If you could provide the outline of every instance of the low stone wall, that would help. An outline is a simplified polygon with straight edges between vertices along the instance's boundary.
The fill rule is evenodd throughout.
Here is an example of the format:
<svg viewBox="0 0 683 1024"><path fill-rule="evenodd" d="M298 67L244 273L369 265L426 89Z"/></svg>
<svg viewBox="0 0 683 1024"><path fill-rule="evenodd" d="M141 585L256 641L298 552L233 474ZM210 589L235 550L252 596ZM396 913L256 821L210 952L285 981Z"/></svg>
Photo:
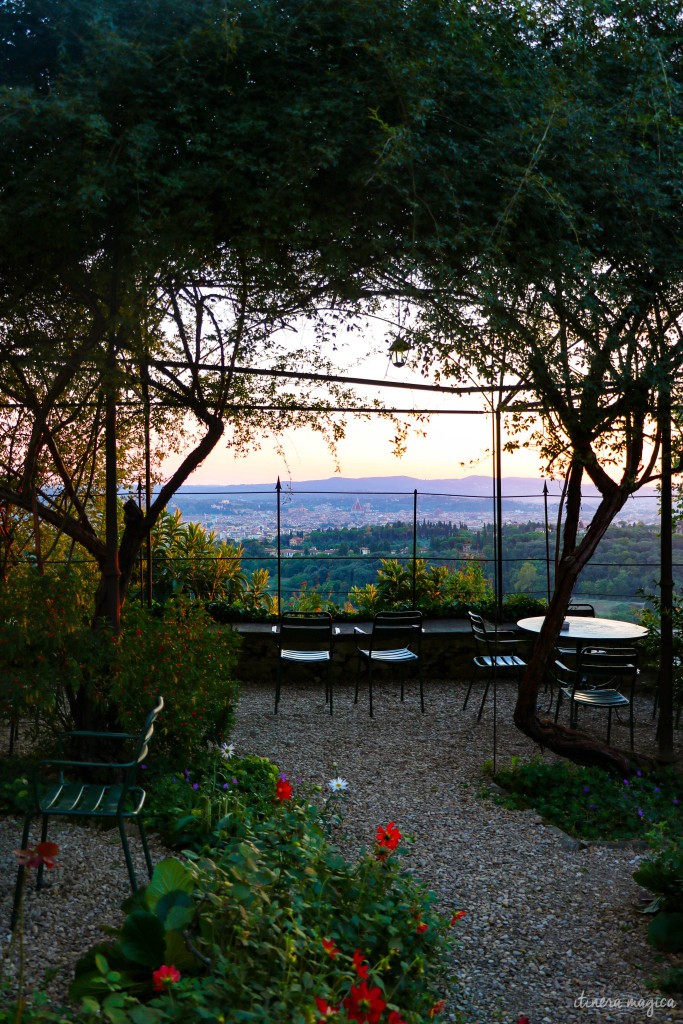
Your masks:
<svg viewBox="0 0 683 1024"><path fill-rule="evenodd" d="M475 651L469 624L464 621L454 620L441 621L437 620L426 624L421 643L422 669L424 679L448 679L469 680ZM237 673L239 679L245 682L274 682L277 664L277 649L271 626L239 624L236 628L242 641ZM343 683L355 678L358 661L356 653L358 638L351 624L342 624L335 642L331 669L334 683ZM291 679L311 680L311 668L288 665L285 671ZM362 628L369 630L371 624L360 624Z"/></svg>

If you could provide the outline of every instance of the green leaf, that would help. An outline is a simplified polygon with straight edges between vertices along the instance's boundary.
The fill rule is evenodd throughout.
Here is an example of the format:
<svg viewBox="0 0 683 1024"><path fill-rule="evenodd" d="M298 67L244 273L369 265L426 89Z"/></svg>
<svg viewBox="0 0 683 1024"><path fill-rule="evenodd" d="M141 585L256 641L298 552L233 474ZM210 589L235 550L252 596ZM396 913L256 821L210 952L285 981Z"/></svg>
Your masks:
<svg viewBox="0 0 683 1024"><path fill-rule="evenodd" d="M158 901L165 895L171 892L179 890L189 893L193 891L194 883L191 875L181 862L173 858L168 858L157 864L154 870L152 879L146 889L147 902L150 909L154 909Z"/></svg>
<svg viewBox="0 0 683 1024"><path fill-rule="evenodd" d="M121 947L124 954L129 960L142 965L156 968L163 963L164 953L164 928L162 922L152 913L141 911L136 911L128 917L124 923L121 934Z"/></svg>
<svg viewBox="0 0 683 1024"><path fill-rule="evenodd" d="M179 971L184 972L196 970L198 963L197 959L187 948L184 940L179 931L168 931L165 936L164 963L173 964Z"/></svg>
<svg viewBox="0 0 683 1024"><path fill-rule="evenodd" d="M650 924L649 931L649 940L655 948L665 952L674 953L683 951L683 913L677 912L663 912L654 917Z"/></svg>
<svg viewBox="0 0 683 1024"><path fill-rule="evenodd" d="M191 896L186 892L175 890L164 895L156 904L155 913L162 922L166 931L180 930L188 925L194 917L195 905Z"/></svg>
<svg viewBox="0 0 683 1024"><path fill-rule="evenodd" d="M109 965L105 957L98 953L95 957L95 963L97 968L102 975L106 975L109 969Z"/></svg>

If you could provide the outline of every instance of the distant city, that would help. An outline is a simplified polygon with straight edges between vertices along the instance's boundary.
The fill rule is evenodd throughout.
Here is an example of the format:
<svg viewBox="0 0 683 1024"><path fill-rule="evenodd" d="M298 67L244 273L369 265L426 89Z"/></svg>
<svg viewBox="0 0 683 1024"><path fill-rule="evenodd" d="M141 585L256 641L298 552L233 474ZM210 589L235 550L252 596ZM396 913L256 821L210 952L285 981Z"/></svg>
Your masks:
<svg viewBox="0 0 683 1024"><path fill-rule="evenodd" d="M459 479L422 480L403 476L350 478L337 477L293 483L283 482L280 491L280 512L281 532L301 534L307 531L381 525L397 522L412 522L414 514L419 521L461 523L475 530L493 521L494 513L491 478L483 476L471 476ZM275 483L260 485L196 486L183 488L174 498L169 510L179 509L184 521L196 522L215 532L218 538L238 540L273 537L277 529L277 491ZM555 526L560 500L560 485L553 480L548 483L547 502L543 493L543 482L532 478L517 477L503 479L502 523L517 524L545 521L546 505L550 527ZM658 498L653 489L645 489L632 497L614 522L620 525L641 523L654 526L659 520ZM589 520L599 502L595 491L587 489L583 497L584 523Z"/></svg>

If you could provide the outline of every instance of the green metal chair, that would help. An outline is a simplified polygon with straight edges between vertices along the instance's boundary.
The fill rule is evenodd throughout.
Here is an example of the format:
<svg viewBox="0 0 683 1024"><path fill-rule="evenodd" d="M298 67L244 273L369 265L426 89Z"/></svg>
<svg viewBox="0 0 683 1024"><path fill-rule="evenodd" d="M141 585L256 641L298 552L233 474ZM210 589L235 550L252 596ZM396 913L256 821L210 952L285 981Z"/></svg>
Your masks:
<svg viewBox="0 0 683 1024"><path fill-rule="evenodd" d="M423 684L420 658L423 617L421 611L376 612L370 633L366 633L361 627L354 627L354 633L358 639L357 653L358 659L354 703L358 702L360 674L363 664L368 669L369 711L370 717L374 717L373 706L373 667L382 664L390 667L412 665L418 670L421 710L424 714L424 705ZM402 674L400 700L404 701L404 678Z"/></svg>
<svg viewBox="0 0 683 1024"><path fill-rule="evenodd" d="M483 673L485 677L485 685L476 721L480 721L491 684L495 678L512 675L519 681L527 664L517 653L521 640L514 631L501 629L494 625L487 623L480 614L468 611L472 634L475 644L475 655L473 659L473 672L470 679L463 706L465 711L475 680Z"/></svg>
<svg viewBox="0 0 683 1024"><path fill-rule="evenodd" d="M633 648L614 648L586 647L580 651L578 669L570 669L558 660L555 664L555 674L558 684L558 698L555 716L557 722L563 695L570 701L570 727L577 728L579 707L603 708L608 710L607 743L610 742L611 733L612 711L628 710L629 718L630 750L634 750L634 727L633 704L638 671L638 652Z"/></svg>
<svg viewBox="0 0 683 1024"><path fill-rule="evenodd" d="M111 745L121 745L126 754L117 762L47 758L38 763L33 780L33 805L25 817L22 838L22 849L27 849L32 821L39 816L42 820L41 842L47 841L48 821L51 816L109 819L117 821L132 890L138 889L125 827L126 820L136 820L150 879L153 869L141 813L146 795L144 789L136 784L137 770L146 758L156 719L164 705L163 697L158 697L157 703L147 717L140 734L84 731L69 731L60 738L60 754L67 741L96 741L98 747L105 750ZM18 869L11 923L12 931L17 922L25 869L22 864ZM36 887L41 889L43 882L43 864L38 867ZM89 781L97 775L107 781Z"/></svg>
<svg viewBox="0 0 683 1024"><path fill-rule="evenodd" d="M278 627L272 627L278 649L275 695L275 713L277 713L281 696L282 668L286 665L319 666L325 674L325 698L329 705L330 714L333 714L333 689L330 669L334 639L332 617L328 612L294 612L283 614Z"/></svg>

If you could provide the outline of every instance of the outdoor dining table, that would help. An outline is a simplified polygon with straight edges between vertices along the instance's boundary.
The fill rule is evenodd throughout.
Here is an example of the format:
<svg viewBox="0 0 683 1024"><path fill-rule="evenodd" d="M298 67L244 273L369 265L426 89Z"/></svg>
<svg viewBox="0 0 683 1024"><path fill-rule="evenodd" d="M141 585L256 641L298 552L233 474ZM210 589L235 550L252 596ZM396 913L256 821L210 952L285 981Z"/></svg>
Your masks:
<svg viewBox="0 0 683 1024"><path fill-rule="evenodd" d="M558 640L563 643L568 641L576 646L578 656L583 646L599 644L609 646L625 643L632 643L643 638L648 632L647 628L627 621L594 617L569 615L565 619ZM534 616L518 620L517 627L527 633L539 633L545 621L545 616Z"/></svg>

